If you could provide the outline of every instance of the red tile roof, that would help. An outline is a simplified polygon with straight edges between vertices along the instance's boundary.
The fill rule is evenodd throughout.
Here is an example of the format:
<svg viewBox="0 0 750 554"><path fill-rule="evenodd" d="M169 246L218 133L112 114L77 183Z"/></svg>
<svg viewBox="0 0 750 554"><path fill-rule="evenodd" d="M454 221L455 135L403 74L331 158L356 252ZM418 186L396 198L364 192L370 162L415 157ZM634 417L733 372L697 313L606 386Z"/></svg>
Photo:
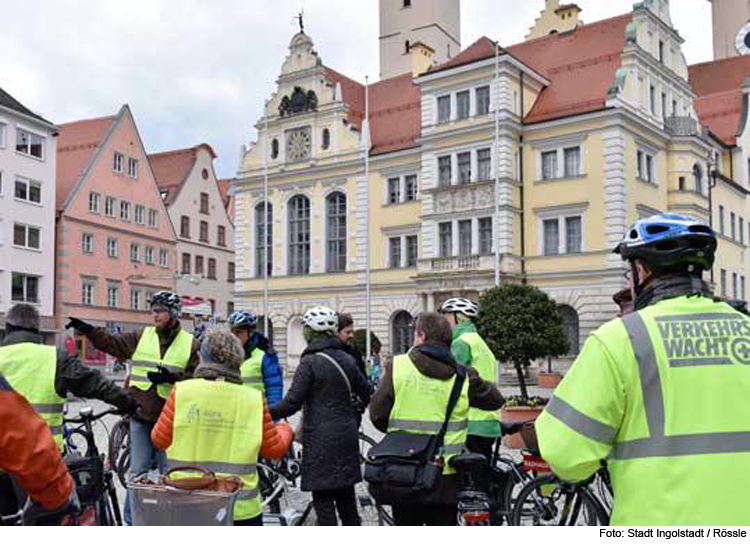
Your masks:
<svg viewBox="0 0 750 554"><path fill-rule="evenodd" d="M414 84L411 73L401 75L372 84L369 88L369 113L372 146L371 155L378 155L414 147L421 132L421 96L420 87ZM327 78L333 83L341 83L343 101L350 107L349 121L361 131L365 108L365 86L333 70L326 68Z"/></svg>
<svg viewBox="0 0 750 554"><path fill-rule="evenodd" d="M746 79L750 77L750 56L739 56L731 58L689 66L689 78L691 87L696 94L695 108L701 123L723 142L731 146L736 145L737 136L741 130L742 121L743 99L741 88Z"/></svg>
<svg viewBox="0 0 750 554"><path fill-rule="evenodd" d="M217 183L221 197L225 207L229 205L231 198L229 192L233 184L234 179L218 179Z"/></svg>
<svg viewBox="0 0 750 554"><path fill-rule="evenodd" d="M66 123L61 125L57 142L57 166L56 170L57 184L57 210L62 209L72 191L83 175L102 140L103 140L119 117L115 115L99 118Z"/></svg>
<svg viewBox="0 0 750 554"><path fill-rule="evenodd" d="M608 89L614 84L616 71L621 65L621 56L625 43L626 26L632 21L632 13L582 26L571 31L548 36L511 46L507 50L522 62L540 72L550 80L551 84L543 90L525 121L529 124L601 110L605 108Z"/></svg>
<svg viewBox="0 0 750 554"><path fill-rule="evenodd" d="M449 69L458 67L493 57L496 55L496 43L487 37L483 36L470 46L448 61L442 64L434 66L426 73L430 74L435 73ZM506 53L505 49L500 48L500 54Z"/></svg>
<svg viewBox="0 0 750 554"><path fill-rule="evenodd" d="M151 166L159 189L162 194L165 205L169 206L174 203L185 181L188 177L194 166L200 148L208 148L213 158L217 158L213 149L208 144L201 144L196 146L184 149L151 154L148 157Z"/></svg>

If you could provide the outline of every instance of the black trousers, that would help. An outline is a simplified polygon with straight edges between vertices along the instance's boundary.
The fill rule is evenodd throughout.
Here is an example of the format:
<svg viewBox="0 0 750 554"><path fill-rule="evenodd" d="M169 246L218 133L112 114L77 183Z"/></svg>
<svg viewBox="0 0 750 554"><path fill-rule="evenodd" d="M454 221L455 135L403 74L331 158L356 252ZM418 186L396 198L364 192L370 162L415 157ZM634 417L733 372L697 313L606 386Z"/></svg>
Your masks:
<svg viewBox="0 0 750 554"><path fill-rule="evenodd" d="M418 505L394 504L392 508L395 526L455 526L457 522L457 506L453 505Z"/></svg>
<svg viewBox="0 0 750 554"><path fill-rule="evenodd" d="M348 488L326 491L312 491L313 504L317 517L317 525L322 526L338 526L337 511L343 526L361 526L361 520L358 513L356 497L354 487L346 487Z"/></svg>
<svg viewBox="0 0 750 554"><path fill-rule="evenodd" d="M468 435L466 443L466 447L469 452L485 455L488 465L489 465L492 460L494 449L494 445L497 439L473 435Z"/></svg>

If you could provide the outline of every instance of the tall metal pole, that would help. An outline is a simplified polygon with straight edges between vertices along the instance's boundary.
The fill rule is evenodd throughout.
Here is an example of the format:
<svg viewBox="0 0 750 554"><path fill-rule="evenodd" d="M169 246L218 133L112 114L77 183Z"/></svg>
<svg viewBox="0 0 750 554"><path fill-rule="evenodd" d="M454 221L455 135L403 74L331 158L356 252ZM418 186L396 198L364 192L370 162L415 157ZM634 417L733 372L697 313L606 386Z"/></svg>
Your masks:
<svg viewBox="0 0 750 554"><path fill-rule="evenodd" d="M370 141L369 104L369 77L366 77L365 96L365 125L362 126L365 133L364 142L365 174L366 194L365 192L366 211L365 217L366 223L366 233L365 231L366 245L365 253L366 259L366 351L365 355L368 362L371 358L371 270L370 247L370 225L369 162L370 150L371 146Z"/></svg>
<svg viewBox="0 0 750 554"><path fill-rule="evenodd" d="M499 153L500 113L499 68L500 70L500 48L499 43L496 43L495 66L495 84L493 96L495 101L494 112L495 120L494 159L493 163L495 175L494 195L495 209L495 219L493 224L494 236L495 259L494 263L495 275L495 287L500 287L500 264L501 260L500 251L500 238L499 234L500 208L499 196L500 188Z"/></svg>
<svg viewBox="0 0 750 554"><path fill-rule="evenodd" d="M264 223L263 227L264 231L263 242L264 246L263 251L264 302L263 306L264 316L264 336L269 337L269 279L268 270L269 248L268 240L269 232L268 224L269 206L269 199L268 195L269 183L268 152L268 142L269 138L268 121L268 99L265 104L264 123L265 128L264 133L263 149L264 155Z"/></svg>

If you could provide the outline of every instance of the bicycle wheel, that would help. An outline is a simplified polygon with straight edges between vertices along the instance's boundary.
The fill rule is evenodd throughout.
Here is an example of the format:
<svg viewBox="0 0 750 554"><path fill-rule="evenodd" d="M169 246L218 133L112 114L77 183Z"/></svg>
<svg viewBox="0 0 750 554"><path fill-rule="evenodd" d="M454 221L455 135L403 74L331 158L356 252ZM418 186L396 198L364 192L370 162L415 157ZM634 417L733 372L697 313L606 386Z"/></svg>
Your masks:
<svg viewBox="0 0 750 554"><path fill-rule="evenodd" d="M130 423L128 419L124 418L118 421L113 427L109 436L108 449L108 458L110 466L116 473L123 487L127 488L127 473L129 469L130 461L129 455L130 451Z"/></svg>
<svg viewBox="0 0 750 554"><path fill-rule="evenodd" d="M361 519L364 526L392 526L394 523L391 508L380 504L371 496L367 483L363 480L355 486L355 494ZM359 433L359 449L363 475L367 453L371 447L377 444L375 440L363 433Z"/></svg>
<svg viewBox="0 0 750 554"><path fill-rule="evenodd" d="M533 480L523 487L515 502L511 518L511 525L518 526L599 526L606 524L606 519L599 504L588 489L584 486L570 484L561 482L556 476L549 474Z"/></svg>

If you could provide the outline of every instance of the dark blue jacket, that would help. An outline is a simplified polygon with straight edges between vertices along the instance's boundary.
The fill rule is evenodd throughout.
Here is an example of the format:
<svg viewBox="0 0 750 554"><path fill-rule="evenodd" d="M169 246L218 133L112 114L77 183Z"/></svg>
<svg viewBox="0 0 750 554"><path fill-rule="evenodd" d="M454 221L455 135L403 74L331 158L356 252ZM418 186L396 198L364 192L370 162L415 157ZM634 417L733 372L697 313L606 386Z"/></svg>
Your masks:
<svg viewBox="0 0 750 554"><path fill-rule="evenodd" d="M246 359L250 357L257 347L265 353L262 366L262 375L266 393L266 397L269 407L279 402L283 397L283 375L276 352L270 344L266 337L256 332L250 338L244 347Z"/></svg>

